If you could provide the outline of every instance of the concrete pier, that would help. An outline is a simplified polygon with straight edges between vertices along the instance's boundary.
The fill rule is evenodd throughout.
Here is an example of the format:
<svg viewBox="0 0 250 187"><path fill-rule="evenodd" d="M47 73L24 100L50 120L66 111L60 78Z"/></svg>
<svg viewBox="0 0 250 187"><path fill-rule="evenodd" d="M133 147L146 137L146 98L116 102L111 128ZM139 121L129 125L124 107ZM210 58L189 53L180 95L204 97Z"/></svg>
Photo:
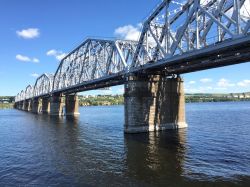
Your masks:
<svg viewBox="0 0 250 187"><path fill-rule="evenodd" d="M61 95L54 95L50 97L50 115L53 115L58 116L63 115L63 105L64 107L63 99Z"/></svg>
<svg viewBox="0 0 250 187"><path fill-rule="evenodd" d="M19 110L21 110L21 102L17 102L16 104L16 108Z"/></svg>
<svg viewBox="0 0 250 187"><path fill-rule="evenodd" d="M21 102L23 101L19 102L19 106L18 104L19 110L22 110L23 102Z"/></svg>
<svg viewBox="0 0 250 187"><path fill-rule="evenodd" d="M50 112L50 98L49 98L45 97L47 98L42 98L42 113L45 114L49 114Z"/></svg>
<svg viewBox="0 0 250 187"><path fill-rule="evenodd" d="M180 78L168 78L163 76L155 75L146 75L142 76L130 76L125 86L124 102L125 106L125 122L124 131L127 133L135 133L153 131L163 130L168 129L175 129L187 127L185 119L185 100L183 86L183 80Z"/></svg>
<svg viewBox="0 0 250 187"><path fill-rule="evenodd" d="M25 111L29 111L28 112L32 110L32 105L31 107L32 104L30 99L28 100L26 100L25 103Z"/></svg>
<svg viewBox="0 0 250 187"><path fill-rule="evenodd" d="M34 98L32 101L32 112L36 114L42 113L41 112L41 99L39 98Z"/></svg>
<svg viewBox="0 0 250 187"><path fill-rule="evenodd" d="M25 105L26 101L24 101L26 100L22 101L21 110L25 110Z"/></svg>
<svg viewBox="0 0 250 187"><path fill-rule="evenodd" d="M185 115L185 102L184 83L183 79L179 77L175 78L162 78L160 82L159 83L159 87L158 92L156 98L157 102L156 113L156 128L157 126L160 130L169 129L173 129L186 128L187 126Z"/></svg>
<svg viewBox="0 0 250 187"><path fill-rule="evenodd" d="M78 96L76 95L66 95L65 98L65 112L67 113L64 113L68 116L76 116L80 114L79 111L79 105Z"/></svg>

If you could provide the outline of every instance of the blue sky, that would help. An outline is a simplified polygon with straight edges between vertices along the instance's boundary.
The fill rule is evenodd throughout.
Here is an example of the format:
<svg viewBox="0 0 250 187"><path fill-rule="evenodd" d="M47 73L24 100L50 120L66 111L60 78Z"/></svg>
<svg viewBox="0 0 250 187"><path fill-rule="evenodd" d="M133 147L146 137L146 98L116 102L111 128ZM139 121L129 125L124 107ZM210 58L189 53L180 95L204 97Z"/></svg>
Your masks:
<svg viewBox="0 0 250 187"><path fill-rule="evenodd" d="M160 0L104 0L42 0L38 1L30 0L0 0L0 22L1 26L0 33L0 39L1 43L0 48L0 95L15 95L23 89L29 84L34 84L37 76L45 72L52 73L56 71L60 58L73 49L87 37L120 37L128 39L137 39L139 31L138 24L143 22ZM243 64L183 75L185 82L186 93L197 92L223 93L232 92L241 92L250 91L250 76L249 71L250 67L250 63ZM103 91L99 90L83 93L86 94L111 94L122 93L123 87L113 87L109 90Z"/></svg>

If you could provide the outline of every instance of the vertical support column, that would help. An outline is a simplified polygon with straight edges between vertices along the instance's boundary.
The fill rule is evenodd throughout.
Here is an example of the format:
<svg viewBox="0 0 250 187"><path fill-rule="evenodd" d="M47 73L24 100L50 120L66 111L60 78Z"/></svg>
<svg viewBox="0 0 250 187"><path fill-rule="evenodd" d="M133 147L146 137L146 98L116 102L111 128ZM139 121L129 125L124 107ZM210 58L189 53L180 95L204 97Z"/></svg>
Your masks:
<svg viewBox="0 0 250 187"><path fill-rule="evenodd" d="M26 100L25 103L25 111L29 111L27 112L31 111L31 100L29 99L30 100Z"/></svg>
<svg viewBox="0 0 250 187"><path fill-rule="evenodd" d="M152 76L146 75L144 76L129 76L126 84L125 85L124 101L125 109L125 124L124 131L127 133L134 133L141 132L154 131L155 125L154 126L155 120L155 115L156 97L155 92L156 94L157 84L159 80L159 76Z"/></svg>
<svg viewBox="0 0 250 187"><path fill-rule="evenodd" d="M50 115L56 115L58 116L63 115L63 100L61 95L52 95L50 98Z"/></svg>
<svg viewBox="0 0 250 187"><path fill-rule="evenodd" d="M160 130L171 129L185 128L187 125L185 115L185 101L184 86L184 82L182 78L178 77L176 78L162 78L160 82L159 81L159 86L157 95L156 118L156 128Z"/></svg>
<svg viewBox="0 0 250 187"><path fill-rule="evenodd" d="M50 99L48 98L42 98L42 113L44 114L46 114L50 113Z"/></svg>
<svg viewBox="0 0 250 187"><path fill-rule="evenodd" d="M23 106L22 101L19 101L18 104L18 109L21 110L22 108L22 104Z"/></svg>
<svg viewBox="0 0 250 187"><path fill-rule="evenodd" d="M32 101L32 112L36 114L39 114L41 111L41 105L40 98L34 98Z"/></svg>
<svg viewBox="0 0 250 187"><path fill-rule="evenodd" d="M17 106L18 110L21 110L21 105L22 107L21 102L22 101L18 101L18 105Z"/></svg>
<svg viewBox="0 0 250 187"><path fill-rule="evenodd" d="M65 100L65 105L66 115L75 116L79 115L80 114L79 111L79 102L78 97L75 93L74 95L66 95Z"/></svg>
<svg viewBox="0 0 250 187"><path fill-rule="evenodd" d="M183 86L183 80L180 78L167 78L163 76L155 75L148 75L146 76L132 76L128 77L128 81L125 85L125 92L124 96L125 104L125 124L124 131L127 133L135 133L142 132L155 131L169 129L174 129L187 127L185 119L185 98Z"/></svg>
<svg viewBox="0 0 250 187"><path fill-rule="evenodd" d="M24 99L22 102L22 110L25 110L25 105L26 101Z"/></svg>

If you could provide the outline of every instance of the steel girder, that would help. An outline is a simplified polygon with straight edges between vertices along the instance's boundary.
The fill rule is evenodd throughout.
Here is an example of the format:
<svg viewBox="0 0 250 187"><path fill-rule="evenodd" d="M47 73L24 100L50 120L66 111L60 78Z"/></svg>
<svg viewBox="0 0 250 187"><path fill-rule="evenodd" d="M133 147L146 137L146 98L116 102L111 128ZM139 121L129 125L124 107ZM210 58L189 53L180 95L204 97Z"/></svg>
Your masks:
<svg viewBox="0 0 250 187"><path fill-rule="evenodd" d="M25 91L22 90L17 96L15 99L16 103L17 102L25 100Z"/></svg>
<svg viewBox="0 0 250 187"><path fill-rule="evenodd" d="M52 91L53 84L53 80L54 78L53 74L45 74L47 73L44 74L37 78L37 79L34 86L34 92L33 90L34 97L36 97L48 94Z"/></svg>
<svg viewBox="0 0 250 187"><path fill-rule="evenodd" d="M133 41L115 40L88 39L87 39L86 41L62 60L54 76L53 91L56 91L65 88L74 86L88 81L110 76L118 73L127 72L132 62L133 56L137 46L137 43Z"/></svg>
<svg viewBox="0 0 250 187"><path fill-rule="evenodd" d="M232 40L249 35L250 29L250 2L243 0L184 0L182 1L164 0L147 19L144 24L136 51L132 63L132 69L148 63L156 63L163 59L170 59L175 56L184 54L185 53L189 53L198 49L207 48L216 44L229 40Z"/></svg>
<svg viewBox="0 0 250 187"><path fill-rule="evenodd" d="M33 97L33 87L30 85L28 85L25 90L24 94L24 98L27 99L29 99Z"/></svg>
<svg viewBox="0 0 250 187"><path fill-rule="evenodd" d="M21 93L18 93L15 98L15 102L19 102L21 99Z"/></svg>
<svg viewBox="0 0 250 187"><path fill-rule="evenodd" d="M241 59L245 61L249 59L244 49L249 51L250 34L250 5L249 0L184 0L180 1L168 0L163 0L157 7L144 23L141 33L140 38L138 42L118 40L92 39L87 39L83 43L64 58L61 62L54 76L45 74L39 77L36 82L33 90L32 86L28 86L25 91L21 91L15 98L16 102L24 100L33 97L39 97L56 92L61 92L70 89L82 90L79 88L91 83L92 88L86 88L86 90L101 87L99 84L105 85L105 81L115 80L122 75L146 70L157 71L165 69L170 73L180 73L191 72L190 67L193 67L192 71L210 68L212 63L217 66L229 65L234 63L227 63L232 59L238 63ZM214 59L208 59L212 54ZM230 49L230 54L226 48ZM244 44L240 49L241 43ZM110 85L118 84L115 82Z"/></svg>

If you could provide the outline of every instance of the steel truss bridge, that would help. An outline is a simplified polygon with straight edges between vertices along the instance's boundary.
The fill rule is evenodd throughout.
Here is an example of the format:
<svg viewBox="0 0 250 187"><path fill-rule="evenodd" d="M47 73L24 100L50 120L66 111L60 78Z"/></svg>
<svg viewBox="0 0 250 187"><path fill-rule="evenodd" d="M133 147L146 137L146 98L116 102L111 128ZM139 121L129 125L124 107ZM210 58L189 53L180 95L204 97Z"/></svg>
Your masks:
<svg viewBox="0 0 250 187"><path fill-rule="evenodd" d="M156 74L173 75L187 73L241 63L250 61L250 0L185 0L181 1L167 0L163 0L154 10L150 16L144 21L140 37L138 41L95 39L88 39L62 59L54 75L48 74L41 75L36 81L34 86L30 85L25 89L18 93L15 99L16 102L32 98L47 97L54 94L68 94L88 90L124 84L129 74Z"/></svg>

